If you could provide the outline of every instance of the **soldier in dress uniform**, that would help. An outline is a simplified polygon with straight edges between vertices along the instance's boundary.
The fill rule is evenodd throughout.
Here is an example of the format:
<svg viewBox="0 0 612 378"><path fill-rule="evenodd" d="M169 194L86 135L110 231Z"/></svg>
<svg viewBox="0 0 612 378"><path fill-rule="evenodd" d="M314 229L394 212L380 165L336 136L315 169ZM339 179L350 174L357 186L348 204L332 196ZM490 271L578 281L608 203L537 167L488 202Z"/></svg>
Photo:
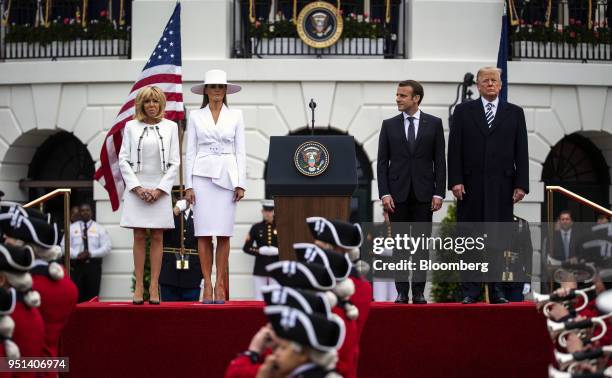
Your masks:
<svg viewBox="0 0 612 378"><path fill-rule="evenodd" d="M359 248L362 244L363 238L361 227L357 224L353 224L340 220L331 220L321 217L308 217L306 221L317 246L325 250L331 251L348 255L351 261L355 263L359 260ZM348 278L353 282L355 292L350 297L350 301L358 310L359 316L354 320L356 328L356 336L350 344L343 345L339 352L341 359L337 367L338 372L344 377L356 377L359 357L359 345L360 337L368 317L370 305L372 300L372 287L368 281L362 277L358 270L353 267ZM354 361L354 363L343 365L343 360ZM341 358L347 355L351 358ZM345 324L350 323L345 320Z"/></svg>
<svg viewBox="0 0 612 378"><path fill-rule="evenodd" d="M524 300L524 295L530 291L531 283L533 249L529 224L526 220L516 216L513 217L514 232L510 247L504 251L504 270L502 273L502 281L499 285L500 290L508 301L513 302L520 302Z"/></svg>
<svg viewBox="0 0 612 378"><path fill-rule="evenodd" d="M78 296L78 291L75 285L65 273L64 267L55 262L62 254L61 248L55 244L50 247L47 243L56 238L52 236L48 242L44 242L44 235L56 235L57 224L41 213L34 209L29 209L29 215L36 216L40 219L47 219L47 223L40 222L34 223L24 219L26 233L22 234L20 240L9 238L5 240L7 245L18 246L23 242L33 250L35 259L30 273L32 277L32 288L40 294L40 305L38 309L43 319L45 332L44 337L44 346L41 356L48 357L57 357L61 332L77 302Z"/></svg>
<svg viewBox="0 0 612 378"><path fill-rule="evenodd" d="M174 215L175 228L164 232L163 238L164 250L160 275L159 280L161 291L162 301L198 301L203 276L200 267L199 257L197 251L197 240L194 235L193 213L190 207L185 200L178 200L173 209ZM181 257L180 250L180 220L182 216L184 221L183 238L185 252Z"/></svg>
<svg viewBox="0 0 612 378"><path fill-rule="evenodd" d="M242 377L339 377L332 370L341 357L337 349L346 343L347 333L343 319L333 311L338 300L333 291L335 287L335 278L328 260L323 261L329 265L324 266L321 260L303 263L292 261L280 261L272 264L266 268L278 283L262 287L263 296L267 306L264 311L268 317L269 323L258 331L252 339L248 349L237 356L230 364L225 374L225 378ZM283 330L279 329L281 322ZM357 331L353 327L353 334Z"/></svg>
<svg viewBox="0 0 612 378"><path fill-rule="evenodd" d="M274 204L273 200L264 200L262 203L262 212L263 220L253 225L250 230L243 247L243 251L248 254L255 256L255 261L253 270L255 298L258 300L262 300L261 288L271 282L266 271L266 266L274 262L278 261L278 242L276 225L274 219Z"/></svg>
<svg viewBox="0 0 612 378"><path fill-rule="evenodd" d="M33 267L35 258L33 248L26 245L22 247L0 244L0 287L7 288L15 287L17 294L14 311L10 314L15 324L13 340L18 347L21 357L41 357L44 346L44 323L41 315L37 307L40 305L40 295L31 288L32 278L29 272Z"/></svg>
<svg viewBox="0 0 612 378"><path fill-rule="evenodd" d="M15 327L15 323L12 317L15 307L17 298L17 294L15 288L8 288L0 287L0 338L3 342L0 342L0 357L7 357L13 359L20 358L20 352L18 347L12 339ZM0 376L11 376L8 374L0 374Z"/></svg>
<svg viewBox="0 0 612 378"><path fill-rule="evenodd" d="M337 349L343 344L345 333L344 324L338 316L332 313L327 316L315 313L308 315L298 309L287 306L275 306L266 306L264 311L278 339L276 348L271 355L267 356L258 373L262 376L274 376L304 378L322 378L339 377L334 370L337 359Z"/></svg>

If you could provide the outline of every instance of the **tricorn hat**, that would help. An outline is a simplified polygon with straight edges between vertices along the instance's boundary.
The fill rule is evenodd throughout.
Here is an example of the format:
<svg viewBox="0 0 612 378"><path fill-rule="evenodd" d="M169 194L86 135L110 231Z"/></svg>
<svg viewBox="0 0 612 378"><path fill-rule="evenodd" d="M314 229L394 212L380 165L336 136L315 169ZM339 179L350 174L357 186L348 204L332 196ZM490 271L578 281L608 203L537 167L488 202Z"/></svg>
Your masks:
<svg viewBox="0 0 612 378"><path fill-rule="evenodd" d="M330 318L314 313L309 315L297 309L286 306L265 306L264 311L273 328L276 335L284 339L290 340L304 346L308 346L323 352L327 352L336 350L342 345L345 335L345 325L341 318L335 314L331 314Z"/></svg>
<svg viewBox="0 0 612 378"><path fill-rule="evenodd" d="M325 291L333 289L336 285L336 281L331 271L325 267L317 264L304 264L299 262L283 260L266 265L266 269L270 276L276 280L280 285L313 290Z"/></svg>
<svg viewBox="0 0 612 378"><path fill-rule="evenodd" d="M357 224L353 224L340 220L331 220L321 217L308 217L306 221L313 237L318 240L337 246L348 249L353 248L357 248L361 246L363 239L361 227Z"/></svg>
<svg viewBox="0 0 612 378"><path fill-rule="evenodd" d="M337 297L332 292L320 292L310 291L278 285L268 285L261 288L266 305L270 306L275 305L280 305L287 306L298 309L307 314L317 313L329 318L331 313L331 310L337 302Z"/></svg>

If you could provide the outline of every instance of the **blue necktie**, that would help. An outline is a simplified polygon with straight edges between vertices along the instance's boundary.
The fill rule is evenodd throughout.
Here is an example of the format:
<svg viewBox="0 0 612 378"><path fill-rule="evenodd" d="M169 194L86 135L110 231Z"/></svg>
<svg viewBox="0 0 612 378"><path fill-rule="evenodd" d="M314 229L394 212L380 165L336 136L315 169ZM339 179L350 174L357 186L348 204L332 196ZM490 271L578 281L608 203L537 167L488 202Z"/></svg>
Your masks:
<svg viewBox="0 0 612 378"><path fill-rule="evenodd" d="M494 105L491 103L487 103L486 106L486 111L485 115L487 123L489 128L491 127L494 119L494 115L492 109Z"/></svg>

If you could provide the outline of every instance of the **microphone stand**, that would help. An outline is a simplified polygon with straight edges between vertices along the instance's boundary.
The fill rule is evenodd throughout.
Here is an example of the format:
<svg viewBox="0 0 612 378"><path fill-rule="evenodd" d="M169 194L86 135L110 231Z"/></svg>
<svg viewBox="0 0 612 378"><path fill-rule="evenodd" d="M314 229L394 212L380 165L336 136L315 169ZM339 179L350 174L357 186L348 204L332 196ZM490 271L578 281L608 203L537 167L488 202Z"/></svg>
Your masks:
<svg viewBox="0 0 612 378"><path fill-rule="evenodd" d="M459 83L457 87L456 97L453 103L449 107L449 114L448 118L449 122L449 128L452 124L452 115L454 108L459 101L460 95L461 92L461 98L460 102L464 102L470 99L473 93L469 88L471 86L475 84L474 79L474 75L468 71L464 76L463 82Z"/></svg>
<svg viewBox="0 0 612 378"><path fill-rule="evenodd" d="M310 102L309 103L309 107L311 110L311 135L314 135L315 121L315 114L316 102L311 98Z"/></svg>

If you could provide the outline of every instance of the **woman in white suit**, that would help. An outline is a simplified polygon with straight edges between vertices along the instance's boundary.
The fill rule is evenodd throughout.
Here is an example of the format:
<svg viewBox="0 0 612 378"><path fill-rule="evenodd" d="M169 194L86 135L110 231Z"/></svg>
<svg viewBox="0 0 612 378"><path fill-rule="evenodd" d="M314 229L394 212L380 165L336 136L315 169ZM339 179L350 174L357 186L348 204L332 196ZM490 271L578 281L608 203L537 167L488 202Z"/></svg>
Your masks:
<svg viewBox="0 0 612 378"><path fill-rule="evenodd" d="M205 82L191 88L191 92L203 95L202 108L190 112L187 132L188 136L185 166L186 199L193 204L194 223L195 235L198 239L198 250L205 283L202 303L225 303L225 292L230 246L230 238L233 234L236 203L243 198L246 187L246 158L243 116L241 110L228 109L226 95L241 91L241 86L227 82L226 72L219 70L209 70L205 76ZM214 290L211 280L213 257L212 236L217 238L216 259L216 280Z"/></svg>
<svg viewBox="0 0 612 378"><path fill-rule="evenodd" d="M123 134L123 139L119 156L119 164L125 185L123 200L123 209L120 226L133 229L134 237L133 247L135 276L134 304L143 304L144 283L143 283L145 256L146 229L151 231L150 249L151 271L151 279L149 289L149 304L160 304L160 298L158 282L162 259L163 231L174 227L171 198L171 191L179 166L179 144L177 123L163 118L166 101L163 91L156 87L144 87L137 95L135 101L135 114L134 119L126 123Z"/></svg>

